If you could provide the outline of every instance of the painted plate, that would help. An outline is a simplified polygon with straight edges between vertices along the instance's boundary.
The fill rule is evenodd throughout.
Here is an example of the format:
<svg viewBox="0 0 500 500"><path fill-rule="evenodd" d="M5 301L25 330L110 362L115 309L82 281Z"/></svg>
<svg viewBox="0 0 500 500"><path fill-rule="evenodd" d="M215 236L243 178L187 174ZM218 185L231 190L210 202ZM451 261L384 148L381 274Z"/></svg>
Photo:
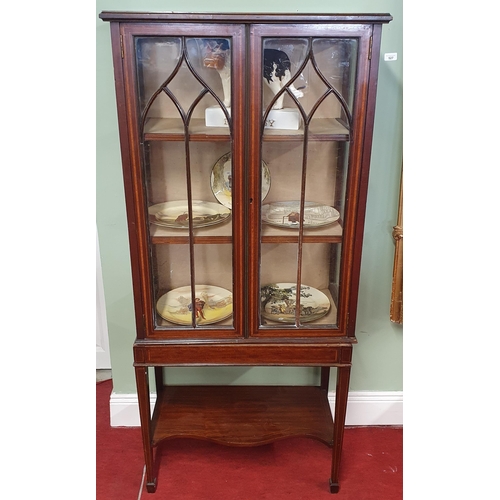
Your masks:
<svg viewBox="0 0 500 500"><path fill-rule="evenodd" d="M277 283L265 285L261 289L261 313L262 317L273 321L285 323L295 323L296 297L297 285L294 283ZM330 308L330 302L327 296L322 292L312 287L305 285L301 285L300 306L300 322L308 322L316 320L326 315Z"/></svg>
<svg viewBox="0 0 500 500"><path fill-rule="evenodd" d="M262 206L262 220L268 224L275 226L290 228L299 228L300 214L300 201L283 201L281 202L275 202L268 204ZM322 205L314 202L305 202L304 209L304 228L314 228L332 224L340 218L340 214L334 207Z"/></svg>
<svg viewBox="0 0 500 500"><path fill-rule="evenodd" d="M232 209L231 190L231 153L229 152L221 157L212 168L211 179L211 186L213 194L221 204L228 208ZM262 162L262 200L264 200L269 191L271 182L269 169L265 162Z"/></svg>
<svg viewBox="0 0 500 500"><path fill-rule="evenodd" d="M150 222L160 226L185 229L189 228L188 205L187 199L157 204L149 207ZM217 203L207 202L199 200L192 200L193 228L208 226L223 222L231 215L231 211L227 208Z"/></svg>
<svg viewBox="0 0 500 500"><path fill-rule="evenodd" d="M232 313L232 293L224 288L208 285L195 285L195 297L196 325L203 325L216 323L230 317ZM184 286L170 291L160 297L157 302L156 308L161 317L170 322L181 325L192 325L191 286Z"/></svg>

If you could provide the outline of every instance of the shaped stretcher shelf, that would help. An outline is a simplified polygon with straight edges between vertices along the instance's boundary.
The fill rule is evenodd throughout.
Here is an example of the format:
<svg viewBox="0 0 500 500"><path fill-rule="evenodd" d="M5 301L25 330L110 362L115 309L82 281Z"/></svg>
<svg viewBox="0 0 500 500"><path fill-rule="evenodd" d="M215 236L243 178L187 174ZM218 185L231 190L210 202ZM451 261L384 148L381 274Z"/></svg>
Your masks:
<svg viewBox="0 0 500 500"><path fill-rule="evenodd" d="M333 441L333 422L326 391L312 386L165 386L158 397L153 418L154 431L152 444L156 445L164 439L179 437L204 439L222 444L236 446L252 446L265 444L288 437L303 437L314 438L331 446Z"/></svg>

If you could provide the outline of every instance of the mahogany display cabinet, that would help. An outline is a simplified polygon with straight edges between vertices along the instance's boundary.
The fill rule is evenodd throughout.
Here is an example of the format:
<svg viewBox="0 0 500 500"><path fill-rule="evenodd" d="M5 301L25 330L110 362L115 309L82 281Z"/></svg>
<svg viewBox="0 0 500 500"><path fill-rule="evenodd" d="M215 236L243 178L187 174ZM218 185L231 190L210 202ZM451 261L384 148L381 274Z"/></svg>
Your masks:
<svg viewBox="0 0 500 500"><path fill-rule="evenodd" d="M318 439L333 449L329 491L339 492L339 473L355 328L358 289L382 27L393 18L388 14L226 14L101 12L101 19L110 23L132 269L137 336L133 350L145 458L147 491L157 490L156 448L161 441L176 437L198 438L235 446L254 446L296 436ZM244 386L170 385L164 379L163 367L225 367L230 366L319 367L316 386ZM328 398L330 370L336 368L336 396L332 419ZM157 395L153 412L150 408L149 370L154 368Z"/></svg>

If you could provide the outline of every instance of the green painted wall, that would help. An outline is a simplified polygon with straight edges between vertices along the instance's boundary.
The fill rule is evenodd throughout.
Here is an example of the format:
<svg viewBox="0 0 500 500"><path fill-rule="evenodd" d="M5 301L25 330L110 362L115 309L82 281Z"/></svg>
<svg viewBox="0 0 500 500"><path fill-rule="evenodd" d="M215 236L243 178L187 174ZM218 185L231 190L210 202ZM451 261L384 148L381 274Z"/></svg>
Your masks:
<svg viewBox="0 0 500 500"><path fill-rule="evenodd" d="M271 10L269 1L257 0L250 2L244 0L230 7L228 2L224 3L226 12L381 13L390 13L395 19L383 28L379 81L360 286L357 331L358 344L355 349L350 388L354 391L401 391L403 384L403 328L390 322L389 315L394 245L391 232L396 222L402 156L403 12L402 0L349 0L335 1L317 0L311 7L298 0L273 0ZM109 25L97 17L104 10L203 12L218 12L216 8L208 9L206 0L172 0L168 2L149 0L96 0L96 212L102 264L114 388L115 393L135 393L132 349L135 333L131 276L114 86ZM272 383L311 384L317 382L318 369L284 368L234 368L169 369L167 373L170 382L231 383ZM383 52L398 52L398 61L383 62Z"/></svg>

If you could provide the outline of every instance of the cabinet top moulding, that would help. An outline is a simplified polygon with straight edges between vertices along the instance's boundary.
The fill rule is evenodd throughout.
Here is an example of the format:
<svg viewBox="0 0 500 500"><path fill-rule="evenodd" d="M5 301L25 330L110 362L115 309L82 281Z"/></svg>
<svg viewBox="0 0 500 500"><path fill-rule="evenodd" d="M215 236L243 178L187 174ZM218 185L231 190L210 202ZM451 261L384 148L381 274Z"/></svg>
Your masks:
<svg viewBox="0 0 500 500"><path fill-rule="evenodd" d="M259 23L351 23L355 24L360 23L388 23L393 19L391 15L386 13L382 14L316 14L286 13L209 13L205 12L193 13L167 12L150 12L102 11L99 17L104 21L127 22L163 22L167 21L184 22L190 22L195 21L201 23L248 23L252 24Z"/></svg>

